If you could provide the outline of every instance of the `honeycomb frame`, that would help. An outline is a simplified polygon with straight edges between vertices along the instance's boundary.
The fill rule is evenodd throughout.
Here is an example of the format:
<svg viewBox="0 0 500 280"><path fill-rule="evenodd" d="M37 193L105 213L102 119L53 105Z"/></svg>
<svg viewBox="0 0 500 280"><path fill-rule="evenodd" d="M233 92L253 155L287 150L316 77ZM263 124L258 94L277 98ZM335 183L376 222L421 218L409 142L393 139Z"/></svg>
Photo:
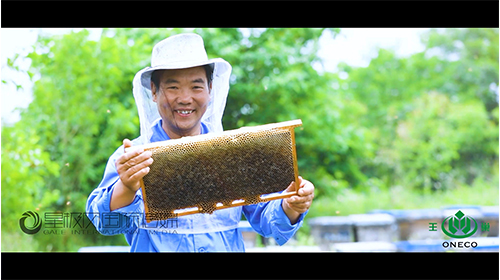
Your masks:
<svg viewBox="0 0 500 280"><path fill-rule="evenodd" d="M212 213L217 210L269 201L289 197L297 194L297 189L292 192L283 192L293 180L299 187L298 170L294 128L302 125L301 119L291 121L248 127L225 131L150 143L140 146L146 151L152 151L153 162L150 167L150 172L140 181L147 221L162 220L175 217L199 213Z"/></svg>

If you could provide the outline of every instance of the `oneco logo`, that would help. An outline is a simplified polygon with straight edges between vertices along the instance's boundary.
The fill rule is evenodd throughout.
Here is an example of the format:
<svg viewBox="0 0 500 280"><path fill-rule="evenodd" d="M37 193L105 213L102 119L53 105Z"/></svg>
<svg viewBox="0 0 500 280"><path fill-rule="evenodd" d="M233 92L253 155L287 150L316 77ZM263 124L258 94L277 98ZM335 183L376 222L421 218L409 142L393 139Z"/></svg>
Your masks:
<svg viewBox="0 0 500 280"><path fill-rule="evenodd" d="M442 243L443 248L449 248L447 247L454 248L474 248L478 246L477 242L473 241L474 242L465 241L467 242L457 242L449 241L451 242L446 241Z"/></svg>
<svg viewBox="0 0 500 280"><path fill-rule="evenodd" d="M466 215L459 210L455 215L450 216L445 219L442 224L441 227L444 233L450 237L455 238L466 238L472 236L477 230L478 226L476 221L471 217ZM448 220L448 229L446 229L445 224Z"/></svg>
<svg viewBox="0 0 500 280"><path fill-rule="evenodd" d="M35 234L41 229L42 223L38 214L38 213L31 211L27 211L22 214L22 216L19 221L19 224L22 231L27 234ZM34 220L32 226L26 226L25 221L28 217L32 217Z"/></svg>

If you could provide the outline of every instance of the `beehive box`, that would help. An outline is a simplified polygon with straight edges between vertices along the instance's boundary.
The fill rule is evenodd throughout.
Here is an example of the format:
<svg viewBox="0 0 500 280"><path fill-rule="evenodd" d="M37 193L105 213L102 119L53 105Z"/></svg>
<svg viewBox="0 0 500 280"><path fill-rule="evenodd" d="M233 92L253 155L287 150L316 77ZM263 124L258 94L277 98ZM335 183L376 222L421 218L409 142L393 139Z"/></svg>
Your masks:
<svg viewBox="0 0 500 280"><path fill-rule="evenodd" d="M395 218L391 215L387 214L352 214L354 215L349 215L349 217L353 223L354 227L355 242L383 241L388 242L393 242L397 240L399 235L398 228Z"/></svg>
<svg viewBox="0 0 500 280"><path fill-rule="evenodd" d="M313 218L308 220L308 223L311 228L311 234L316 242L319 246L322 251L329 251L333 250L333 245L337 243L353 242L355 238L354 239L354 234L353 223L349 217L343 216L325 216L323 217L319 217Z"/></svg>

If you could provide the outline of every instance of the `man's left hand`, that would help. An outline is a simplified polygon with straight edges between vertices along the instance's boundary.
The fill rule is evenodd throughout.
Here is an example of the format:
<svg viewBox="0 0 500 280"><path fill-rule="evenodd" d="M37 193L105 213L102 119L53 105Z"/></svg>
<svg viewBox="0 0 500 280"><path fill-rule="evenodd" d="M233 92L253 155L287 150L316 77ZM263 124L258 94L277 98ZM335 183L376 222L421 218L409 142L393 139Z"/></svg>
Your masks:
<svg viewBox="0 0 500 280"><path fill-rule="evenodd" d="M290 220L292 224L296 223L300 215L305 212L310 208L312 201L314 197L314 185L310 182L306 180L299 176L299 187L298 194L288 198L284 198L282 202L282 206L285 213ZM284 192L290 192L295 191L295 182L292 182Z"/></svg>

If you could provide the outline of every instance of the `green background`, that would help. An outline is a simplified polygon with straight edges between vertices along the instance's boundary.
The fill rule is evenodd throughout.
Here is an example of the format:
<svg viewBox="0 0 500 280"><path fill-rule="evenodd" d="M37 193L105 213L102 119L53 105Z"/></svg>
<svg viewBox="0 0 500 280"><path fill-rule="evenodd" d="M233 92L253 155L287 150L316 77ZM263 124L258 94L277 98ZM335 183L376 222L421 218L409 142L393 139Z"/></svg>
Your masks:
<svg viewBox="0 0 500 280"><path fill-rule="evenodd" d="M436 208L451 204L498 205L499 186L498 175L498 99L489 86L493 83L498 87L499 68L498 29L462 29L430 30L421 36L426 50L404 58L398 58L392 50L380 48L368 67L353 67L344 63L338 65L338 72L319 73L310 64L321 61L317 54L319 37L326 31L338 35L341 29L293 29L289 28L251 29L249 37L238 29L226 28L188 30L202 35L209 58L222 57L233 66L231 85L223 120L224 129L298 119L302 119L303 127L295 130L300 175L313 182L316 188L316 197L308 217L342 215L366 212L373 209L403 209ZM26 235L19 229L19 218L27 209L42 213L57 211L65 213L84 212L87 197L100 182L108 158L125 138L133 139L139 135L139 121L132 93L132 81L135 73L150 64L151 49L155 43L171 35L186 31L182 29L104 29L98 41L89 40L88 30L61 35L39 37L30 54L31 66L27 73L34 83L33 100L26 109L21 109L21 120L13 124L2 123L1 184L2 251L75 251L84 246L111 245L127 245L123 236L102 236L98 234ZM306 224L298 233L299 244L312 243L307 235L309 228ZM8 59L8 68L16 69L17 56ZM438 55L429 55L430 50Z"/></svg>

